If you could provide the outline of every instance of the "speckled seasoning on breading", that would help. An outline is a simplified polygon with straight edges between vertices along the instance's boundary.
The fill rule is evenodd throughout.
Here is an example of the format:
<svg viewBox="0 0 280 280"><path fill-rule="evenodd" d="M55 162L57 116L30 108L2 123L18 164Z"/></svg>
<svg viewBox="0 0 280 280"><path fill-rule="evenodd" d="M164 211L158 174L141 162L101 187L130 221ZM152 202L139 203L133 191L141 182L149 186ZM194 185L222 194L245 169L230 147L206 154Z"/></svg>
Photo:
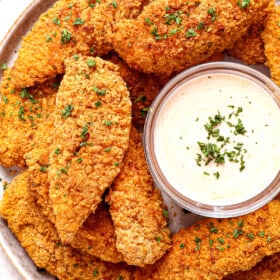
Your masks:
<svg viewBox="0 0 280 280"><path fill-rule="evenodd" d="M60 86L57 96L55 116L55 126L50 154L49 178L50 182L50 198L56 219L56 226L63 243L70 243L78 230L91 213L95 211L103 193L111 184L120 171L120 167L114 163L122 161L125 152L128 146L131 117L131 104L126 86L124 82L119 75L117 66L98 58L78 56L78 59L72 57L66 60L66 72ZM54 153L56 149L60 150L59 154Z"/></svg>

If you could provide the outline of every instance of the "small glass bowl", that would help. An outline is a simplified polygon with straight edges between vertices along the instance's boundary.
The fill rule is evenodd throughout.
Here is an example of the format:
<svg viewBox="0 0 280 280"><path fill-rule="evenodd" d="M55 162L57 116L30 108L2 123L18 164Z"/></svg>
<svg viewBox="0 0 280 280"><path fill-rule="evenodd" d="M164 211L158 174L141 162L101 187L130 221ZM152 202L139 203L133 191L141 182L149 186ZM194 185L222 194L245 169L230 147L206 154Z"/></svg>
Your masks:
<svg viewBox="0 0 280 280"><path fill-rule="evenodd" d="M168 82L158 95L152 104L146 119L143 136L145 153L147 162L155 182L156 186L183 208L188 210L196 214L209 217L222 218L241 216L256 210L263 206L273 199L280 192L280 170L272 183L254 197L236 204L228 205L215 205L205 204L191 199L185 196L174 188L165 177L156 158L154 146L154 132L157 121L158 113L166 100L175 92L175 90L186 82L205 74L214 74L218 73L233 74L253 81L264 88L273 98L280 109L280 88L266 76L258 71L246 66L237 63L227 62L214 62L200 65L186 70L180 73Z"/></svg>

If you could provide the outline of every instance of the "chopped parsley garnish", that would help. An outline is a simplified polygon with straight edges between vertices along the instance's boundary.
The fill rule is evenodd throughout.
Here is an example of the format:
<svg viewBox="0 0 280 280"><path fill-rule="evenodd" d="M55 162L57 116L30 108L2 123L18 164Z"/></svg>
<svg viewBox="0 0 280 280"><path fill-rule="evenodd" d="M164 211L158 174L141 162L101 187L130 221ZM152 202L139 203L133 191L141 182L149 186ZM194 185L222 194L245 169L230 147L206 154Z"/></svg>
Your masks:
<svg viewBox="0 0 280 280"><path fill-rule="evenodd" d="M98 87L94 86L93 89L93 91L97 93L98 95L103 96L105 95L107 91L105 90L107 89L99 89Z"/></svg>
<svg viewBox="0 0 280 280"><path fill-rule="evenodd" d="M98 274L99 273L97 268L96 267L93 271L93 275L95 278Z"/></svg>
<svg viewBox="0 0 280 280"><path fill-rule="evenodd" d="M77 159L77 162L80 163L84 160L80 157L80 158Z"/></svg>
<svg viewBox="0 0 280 280"><path fill-rule="evenodd" d="M207 9L209 10L207 11L209 15L213 16L211 18L212 23L213 22L217 19L217 15L215 9L216 8L209 8L211 9Z"/></svg>
<svg viewBox="0 0 280 280"><path fill-rule="evenodd" d="M84 139L87 137L88 133L89 125L88 124L84 125L84 127L82 128L82 132L80 136L83 140Z"/></svg>
<svg viewBox="0 0 280 280"><path fill-rule="evenodd" d="M155 25L151 31L151 34L154 35L154 36L156 40L160 40L161 38L161 37L158 33L158 29Z"/></svg>
<svg viewBox="0 0 280 280"><path fill-rule="evenodd" d="M106 120L102 123L106 126L110 126L114 123L112 121Z"/></svg>
<svg viewBox="0 0 280 280"><path fill-rule="evenodd" d="M79 59L79 55L78 54L74 54L73 57L76 61Z"/></svg>
<svg viewBox="0 0 280 280"><path fill-rule="evenodd" d="M71 105L68 105L62 110L61 115L62 117L66 119L67 118L69 117L74 109L75 108Z"/></svg>
<svg viewBox="0 0 280 280"><path fill-rule="evenodd" d="M97 101L96 103L95 101L95 106L98 107L102 106L102 105L101 101Z"/></svg>
<svg viewBox="0 0 280 280"><path fill-rule="evenodd" d="M243 1L238 1L237 3L240 8L243 9L247 8L250 4L250 0L241 0Z"/></svg>
<svg viewBox="0 0 280 280"><path fill-rule="evenodd" d="M159 237L155 237L156 242L159 243L161 242L161 238Z"/></svg>
<svg viewBox="0 0 280 280"><path fill-rule="evenodd" d="M119 162L115 162L114 165L115 167L119 166Z"/></svg>
<svg viewBox="0 0 280 280"><path fill-rule="evenodd" d="M239 229L234 229L233 233L233 237L236 238L237 238L244 233L243 232L243 231Z"/></svg>
<svg viewBox="0 0 280 280"><path fill-rule="evenodd" d="M49 166L41 166L40 168L40 172L46 172L48 167Z"/></svg>
<svg viewBox="0 0 280 280"><path fill-rule="evenodd" d="M168 211L164 209L162 211L163 216L167 218L168 218L169 214L168 216Z"/></svg>
<svg viewBox="0 0 280 280"><path fill-rule="evenodd" d="M114 0L113 0L111 4L112 4L112 5L116 10L117 6L117 2Z"/></svg>
<svg viewBox="0 0 280 280"><path fill-rule="evenodd" d="M200 22L197 27L198 30L201 30L205 28L205 23L204 22Z"/></svg>
<svg viewBox="0 0 280 280"><path fill-rule="evenodd" d="M183 243L180 244L180 249L183 249L185 246L185 244Z"/></svg>
<svg viewBox="0 0 280 280"><path fill-rule="evenodd" d="M52 42L52 37L50 35L46 35L46 42Z"/></svg>
<svg viewBox="0 0 280 280"><path fill-rule="evenodd" d="M60 154L61 152L62 151L58 148L53 152L56 154Z"/></svg>
<svg viewBox="0 0 280 280"><path fill-rule="evenodd" d="M88 59L87 61L87 65L90 67L95 67L96 65L96 61L92 60L93 59Z"/></svg>
<svg viewBox="0 0 280 280"><path fill-rule="evenodd" d="M146 23L151 26L153 25L153 22L149 19L151 18L146 18L144 19L145 23Z"/></svg>
<svg viewBox="0 0 280 280"><path fill-rule="evenodd" d="M199 251L201 246L201 239L198 237L196 237L195 240L196 246L195 251Z"/></svg>
<svg viewBox="0 0 280 280"><path fill-rule="evenodd" d="M35 105L36 101L34 98L29 92L27 88L23 88L20 92L20 97L24 99L28 99L33 105L34 103Z"/></svg>
<svg viewBox="0 0 280 280"><path fill-rule="evenodd" d="M108 147L104 149L104 152L110 152L112 149L112 147Z"/></svg>
<svg viewBox="0 0 280 280"><path fill-rule="evenodd" d="M60 26L61 23L59 18L58 17L54 17L52 21L54 24Z"/></svg>
<svg viewBox="0 0 280 280"><path fill-rule="evenodd" d="M262 231L261 231L257 234L261 237L264 237L265 235L266 234Z"/></svg>
<svg viewBox="0 0 280 280"><path fill-rule="evenodd" d="M254 234L252 233L248 233L247 236L250 240L253 240L254 238Z"/></svg>
<svg viewBox="0 0 280 280"><path fill-rule="evenodd" d="M71 33L65 28L64 28L61 34L61 43L64 44L65 44L71 41L72 37Z"/></svg>
<svg viewBox="0 0 280 280"><path fill-rule="evenodd" d="M1 70L4 71L8 69L8 65L5 63L4 62L1 66Z"/></svg>
<svg viewBox="0 0 280 280"><path fill-rule="evenodd" d="M223 238L218 238L220 237L217 238L218 242L222 245L226 243L225 242Z"/></svg>
<svg viewBox="0 0 280 280"><path fill-rule="evenodd" d="M166 18L166 22L164 22L168 25L171 25L172 23L176 23L177 25L181 25L182 21L181 15L184 13L181 11L176 11L175 13L169 14L164 15L164 18Z"/></svg>
<svg viewBox="0 0 280 280"><path fill-rule="evenodd" d="M151 107L148 107L140 109L141 114L141 118L145 118L150 108Z"/></svg>
<svg viewBox="0 0 280 280"><path fill-rule="evenodd" d="M21 106L19 109L18 114L19 119L23 121L25 120L24 115L24 107Z"/></svg>
<svg viewBox="0 0 280 280"><path fill-rule="evenodd" d="M195 31L193 31L195 30L191 28L186 32L186 36L187 38L191 37L195 37L197 35Z"/></svg>
<svg viewBox="0 0 280 280"><path fill-rule="evenodd" d="M83 25L85 22L85 20L83 20L80 18L76 18L74 22L73 21L73 25Z"/></svg>

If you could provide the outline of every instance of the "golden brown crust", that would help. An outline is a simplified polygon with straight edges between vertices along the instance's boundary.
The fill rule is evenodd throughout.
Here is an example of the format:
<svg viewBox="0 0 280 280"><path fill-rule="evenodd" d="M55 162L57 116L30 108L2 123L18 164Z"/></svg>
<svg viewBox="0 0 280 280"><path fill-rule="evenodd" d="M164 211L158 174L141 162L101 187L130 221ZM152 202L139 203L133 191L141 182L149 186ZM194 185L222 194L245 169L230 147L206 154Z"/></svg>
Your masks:
<svg viewBox="0 0 280 280"><path fill-rule="evenodd" d="M279 280L280 278L280 253L278 253L271 256L263 258L263 260L250 270L248 271L240 271L223 278L223 280Z"/></svg>
<svg viewBox="0 0 280 280"><path fill-rule="evenodd" d="M71 58L66 61L66 71L57 96L55 116L55 129L53 135L53 142L50 148L50 165L49 169L50 191L50 198L56 218L56 226L63 242L71 242L79 228L88 217L90 213L95 211L103 193L111 184L120 171L120 167L117 163L121 163L128 145L131 117L131 104L126 86L118 74L116 66L99 58L84 57L79 56L78 60ZM54 153L59 148L59 154Z"/></svg>
<svg viewBox="0 0 280 280"><path fill-rule="evenodd" d="M88 254L99 258L104 261L115 263L124 261L122 255L117 251L116 244L116 238L114 226L108 209L101 203L94 214L91 214L78 231L71 243L72 247L88 253ZM29 167L27 175L28 189L29 193L33 196L40 209L41 213L46 217L54 224L55 220L51 202L49 196L48 167L49 163L49 146L45 146L45 148L40 150L36 149L32 150L27 156L27 163ZM49 131L52 135L53 130Z"/></svg>
<svg viewBox="0 0 280 280"><path fill-rule="evenodd" d="M266 206L248 215L236 218L226 219L205 219L200 221L189 228L180 230L173 238L173 245L169 253L165 256L153 266L148 266L142 270L138 270L135 275L135 280L146 279L168 280L169 279L206 279L215 280L221 279L225 276L240 270L249 270L264 257L280 251L280 216L278 215L280 207L280 202L277 198Z"/></svg>
<svg viewBox="0 0 280 280"><path fill-rule="evenodd" d="M136 127L140 127L144 125L145 119L150 106L152 102L162 87L168 80L168 78L164 79L156 76L152 74L145 74L137 71L129 67L117 54L113 53L105 59L107 59L118 66L119 68L120 75L126 83L130 93L130 97L132 102L132 119L133 123Z"/></svg>
<svg viewBox="0 0 280 280"><path fill-rule="evenodd" d="M253 23L249 28L245 35L235 43L233 48L229 50L229 54L234 57L241 60L247 64L261 64L265 63L266 59L264 51L264 43L261 37L262 32L264 28L262 17L257 17L259 18L257 22Z"/></svg>
<svg viewBox="0 0 280 280"><path fill-rule="evenodd" d="M14 66L12 75L15 88L29 87L54 77L59 73L61 74L65 72L64 61L67 57L77 54L92 55L100 56L107 53L113 48L107 38L107 32L110 32L111 26L115 20L122 18L131 18L139 13L146 1L141 0L133 1L116 1L117 5L113 5L111 0L104 0L100 1L90 0L58 0L55 5L41 16L32 29L24 38L16 60Z"/></svg>
<svg viewBox="0 0 280 280"><path fill-rule="evenodd" d="M223 51L224 49L233 47L234 42L240 38L255 19L256 15L260 11L266 8L270 0L250 1L249 7L241 8L236 0L227 1L207 0L199 2L193 2L181 0L171 1L169 3L164 0L155 0L144 8L144 10L136 19L128 20L126 19L116 23L114 31L112 35L112 43L115 50L130 66L138 70L149 73L166 74L170 74L175 71L179 71L203 61L215 53Z"/></svg>
<svg viewBox="0 0 280 280"><path fill-rule="evenodd" d="M266 64L270 69L272 79L280 86L280 30L280 7L278 6L273 6L270 11L268 15L267 19L265 23L265 28L262 37L264 41L265 45L265 53L267 60Z"/></svg>
<svg viewBox="0 0 280 280"><path fill-rule="evenodd" d="M0 88L1 97L0 102L0 120L1 124L0 137L0 164L6 167L16 166L21 167L25 167L26 163L24 159L24 154L28 152L42 143L46 140L45 132L52 129L52 115L55 105L55 97L59 83L59 79L53 79L35 88L24 89L20 90L14 90L11 86L11 70L6 70Z"/></svg>
<svg viewBox="0 0 280 280"><path fill-rule="evenodd" d="M123 255L126 262L131 265L142 266L153 263L163 256L166 251L170 246L170 232L167 226L166 218L164 215L164 205L159 191L153 185L153 180L150 174L145 158L140 135L135 128L132 127L130 137L129 147L123 163L122 169L119 175L112 185L112 189L108 198L110 209L116 232L117 239L116 244L118 251Z"/></svg>
<svg viewBox="0 0 280 280"><path fill-rule="evenodd" d="M103 279L131 279L131 273L132 269L124 265L116 265L104 262L94 257L80 251L76 250L69 246L63 246L60 240L56 230L52 223L47 220L45 216L41 214L40 208L36 204L33 197L28 193L28 184L27 179L28 171L25 172L16 177L5 192L1 203L0 212L3 217L7 220L9 226L34 262L39 268L43 268L60 279L70 280L71 279Z"/></svg>

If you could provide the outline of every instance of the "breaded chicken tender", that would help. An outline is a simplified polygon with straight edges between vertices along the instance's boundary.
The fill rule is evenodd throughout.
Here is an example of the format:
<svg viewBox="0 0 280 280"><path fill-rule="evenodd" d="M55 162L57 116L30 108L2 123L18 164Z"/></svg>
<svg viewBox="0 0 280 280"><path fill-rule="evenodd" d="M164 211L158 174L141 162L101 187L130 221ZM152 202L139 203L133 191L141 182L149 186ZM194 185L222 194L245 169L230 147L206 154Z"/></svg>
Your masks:
<svg viewBox="0 0 280 280"><path fill-rule="evenodd" d="M24 88L20 90L15 90L10 86L11 79L10 77L11 71L6 69L1 85L0 90L1 97L0 102L0 120L1 124L0 137L0 164L6 167L16 166L21 167L25 167L26 163L24 159L24 154L36 147L45 141L45 131L52 129L52 123L51 119L55 105L55 98L60 79L53 79L35 88Z"/></svg>
<svg viewBox="0 0 280 280"><path fill-rule="evenodd" d="M131 117L131 103L126 85L119 75L117 66L98 58L84 57L80 56L76 59L72 58L66 59L66 73L62 81L57 95L55 115L55 127L53 135L53 142L50 148L50 166L48 170L50 185L50 198L55 216L55 224L63 243L71 243L77 232L92 211L93 214L101 200L102 194L111 184L120 171L121 163L128 146Z"/></svg>
<svg viewBox="0 0 280 280"><path fill-rule="evenodd" d="M129 67L117 54L113 53L105 59L107 59L119 67L120 75L126 83L130 93L130 97L132 102L132 122L136 127L140 127L144 125L146 116L150 106L152 102L159 92L162 87L169 80L166 78L158 77L152 74L145 74L137 71Z"/></svg>
<svg viewBox="0 0 280 280"><path fill-rule="evenodd" d="M84 222L83 226L79 229L71 243L71 246L108 262L116 263L124 261L122 255L117 251L116 244L116 238L114 226L108 209L103 203L100 203L95 213L90 215L88 219ZM48 165L49 155L49 147L46 146L44 150L35 149L27 154L27 163L29 167L27 175L28 189L30 193L34 198L36 203L41 207L40 210L52 223L55 223L55 219L51 202L49 198Z"/></svg>
<svg viewBox="0 0 280 280"><path fill-rule="evenodd" d="M174 280L179 279L198 279L217 280L237 271L242 270L249 270L264 257L280 251L280 201L276 199L260 209L250 214L240 217L228 219L204 219L198 222L189 228L180 230L173 238L173 244L171 250L160 260L154 266L147 266L135 273L135 280L149 279L166 280L170 279Z"/></svg>
<svg viewBox="0 0 280 280"><path fill-rule="evenodd" d="M280 85L280 46L279 42L280 34L280 6L271 6L271 9L268 15L267 19L265 23L265 27L264 31L262 35L265 45L265 53L267 60L266 65L270 68L271 76L275 83L277 83L279 87Z"/></svg>
<svg viewBox="0 0 280 280"><path fill-rule="evenodd" d="M249 28L245 35L235 43L233 48L229 50L229 54L234 57L241 60L247 64L261 64L265 63L266 59L264 51L264 43L262 39L261 35L264 29L263 20L259 20L261 19L261 17L257 17L259 18L257 22L253 23Z"/></svg>
<svg viewBox="0 0 280 280"><path fill-rule="evenodd" d="M280 253L278 253L271 256L265 258L249 271L240 271L230 275L224 278L223 280L279 280L280 278Z"/></svg>
<svg viewBox="0 0 280 280"><path fill-rule="evenodd" d="M235 42L245 34L247 29L256 19L256 15L267 7L271 0L256 0L250 1L222 0L187 1L179 0L173 1L155 0L144 8L143 12L135 19L127 19L121 20L115 24L112 35L112 41L115 51L126 61L129 66L147 73L163 74L168 75L173 72L177 72L204 61L212 55L222 51L227 48L232 48Z"/></svg>
<svg viewBox="0 0 280 280"><path fill-rule="evenodd" d="M110 210L114 224L117 238L116 243L117 249L123 255L126 262L131 265L142 266L153 263L162 257L166 251L170 246L170 232L167 226L166 213L160 193L153 185L153 180L150 174L146 163L140 135L135 128L132 127L130 137L129 148L125 157L121 172L113 184L109 198Z"/></svg>
<svg viewBox="0 0 280 280"><path fill-rule="evenodd" d="M104 55L110 51L112 47L106 36L115 20L119 18L130 18L137 15L143 7L144 0L120 0L116 2L109 0L96 1L94 0L58 0L52 8L40 16L39 20L35 24L32 29L24 38L18 53L18 57L14 63L12 75L15 88L29 87L47 80L54 77L58 74L61 74L65 72L64 61L67 57L77 54L92 55Z"/></svg>
<svg viewBox="0 0 280 280"><path fill-rule="evenodd" d="M76 250L69 246L63 246L60 240L57 232L53 224L46 219L35 202L33 196L29 195L27 177L28 170L16 177L5 192L1 203L0 212L3 218L7 219L8 225L34 262L37 267L43 268L60 279L66 280L75 279L81 279L85 280L90 279L113 279L117 280L122 279L131 279L131 268L124 265L116 265L100 261L100 260L83 252Z"/></svg>

